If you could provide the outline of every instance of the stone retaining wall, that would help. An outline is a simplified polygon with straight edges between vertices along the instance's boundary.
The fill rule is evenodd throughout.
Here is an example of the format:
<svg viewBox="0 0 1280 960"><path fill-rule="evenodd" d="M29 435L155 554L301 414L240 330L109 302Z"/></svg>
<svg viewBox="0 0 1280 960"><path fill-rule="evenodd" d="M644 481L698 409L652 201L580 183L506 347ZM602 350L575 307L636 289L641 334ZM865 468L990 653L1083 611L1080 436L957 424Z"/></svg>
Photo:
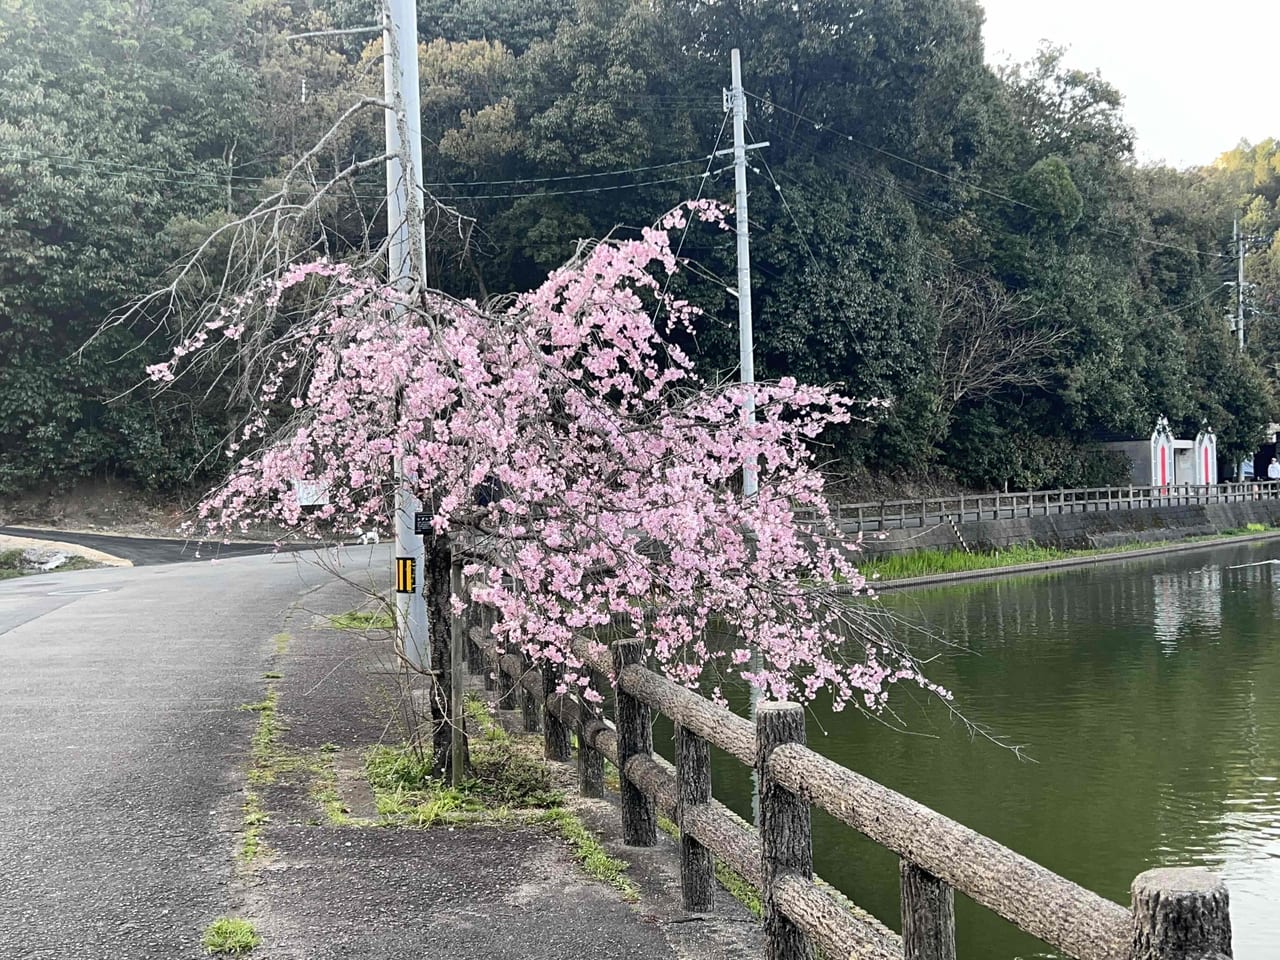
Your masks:
<svg viewBox="0 0 1280 960"><path fill-rule="evenodd" d="M1209 536L1243 528L1249 524L1280 525L1280 500L1271 499L1248 502L1168 506L978 521L957 524L960 535L973 551L987 552L1027 543L1063 548L1104 548L1126 544L1177 540L1195 536ZM948 550L963 549L950 522L924 528L886 531L885 539L876 539L877 534L868 534L865 545L868 555L904 554L926 549Z"/></svg>

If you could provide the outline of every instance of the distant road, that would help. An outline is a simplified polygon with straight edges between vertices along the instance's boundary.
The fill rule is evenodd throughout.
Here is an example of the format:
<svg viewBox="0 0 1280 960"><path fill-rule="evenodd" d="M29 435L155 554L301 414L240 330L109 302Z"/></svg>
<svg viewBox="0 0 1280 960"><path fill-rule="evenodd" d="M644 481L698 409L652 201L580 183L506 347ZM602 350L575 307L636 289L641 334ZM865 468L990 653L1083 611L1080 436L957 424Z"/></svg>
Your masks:
<svg viewBox="0 0 1280 960"><path fill-rule="evenodd" d="M235 543L199 542L195 540L163 539L74 532L39 528L0 527L0 534L44 540L53 540L80 545L131 561L136 566L164 564L221 558L268 555L278 551L272 543ZM284 546L280 550L316 549L314 545L299 544Z"/></svg>

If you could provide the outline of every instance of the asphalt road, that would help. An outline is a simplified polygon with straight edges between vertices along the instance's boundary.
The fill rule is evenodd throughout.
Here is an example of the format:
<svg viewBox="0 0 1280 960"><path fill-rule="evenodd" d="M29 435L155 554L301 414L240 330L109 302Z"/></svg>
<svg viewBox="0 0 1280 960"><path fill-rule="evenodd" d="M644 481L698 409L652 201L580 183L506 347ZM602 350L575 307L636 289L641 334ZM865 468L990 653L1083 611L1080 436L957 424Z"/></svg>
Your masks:
<svg viewBox="0 0 1280 960"><path fill-rule="evenodd" d="M227 544L189 540L129 537L53 530L44 528L0 527L0 534L78 544L129 560L136 566L207 560L211 558L229 559L234 557L271 555L279 552L273 543L233 543ZM297 545L287 545L280 550L291 551L310 548Z"/></svg>
<svg viewBox="0 0 1280 960"><path fill-rule="evenodd" d="M275 633L286 629L289 616L310 617L303 607L335 581L303 554L23 577L0 582L0 957L39 960L194 960L205 955L198 941L205 923L232 909L234 832L240 821L240 777L255 716L237 708L262 696L262 677ZM376 554L379 580L385 572L385 549L348 552L347 571L359 576Z"/></svg>

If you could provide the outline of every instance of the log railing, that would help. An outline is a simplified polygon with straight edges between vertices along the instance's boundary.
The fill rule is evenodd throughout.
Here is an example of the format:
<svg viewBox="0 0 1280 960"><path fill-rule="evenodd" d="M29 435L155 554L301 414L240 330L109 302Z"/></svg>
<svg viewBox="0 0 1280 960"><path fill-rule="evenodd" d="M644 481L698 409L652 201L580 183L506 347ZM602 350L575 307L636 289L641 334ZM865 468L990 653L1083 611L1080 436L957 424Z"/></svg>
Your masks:
<svg viewBox="0 0 1280 960"><path fill-rule="evenodd" d="M971 522L1089 512L1219 503L1235 503L1280 498L1280 482L1268 481L1253 483L1225 483L1213 485L1172 484L1163 486L1135 486L1062 489L1058 490L873 501L834 505L832 511L837 521L847 529L870 531L921 528L948 522Z"/></svg>
<svg viewBox="0 0 1280 960"><path fill-rule="evenodd" d="M1132 884L1132 908L1125 908L1067 880L985 836L820 755L805 745L804 709L796 703L761 703L751 723L646 668L640 640L618 640L609 658L597 656L591 644L579 639L573 651L598 678L613 677L614 719L576 697L556 694L558 675L531 669L522 657L496 650L488 619L470 631L473 664L489 663L508 707L520 696L526 730L543 729L546 757L567 761L568 730L577 733L582 793L600 796L605 758L619 769L624 840L628 845L651 846L657 841L657 813L664 813L680 827L682 902L690 911L708 910L714 888L713 857L720 859L760 890L768 960L811 960L817 955L864 960L955 960L953 892L957 890L1076 960L1214 960L1232 957L1227 894L1222 882L1203 869L1157 869L1141 874ZM856 908L813 874L810 810L814 805L900 856L902 937ZM754 768L758 777L760 823L757 831L712 797L708 744ZM651 723L655 711L676 724L676 767L653 753Z"/></svg>

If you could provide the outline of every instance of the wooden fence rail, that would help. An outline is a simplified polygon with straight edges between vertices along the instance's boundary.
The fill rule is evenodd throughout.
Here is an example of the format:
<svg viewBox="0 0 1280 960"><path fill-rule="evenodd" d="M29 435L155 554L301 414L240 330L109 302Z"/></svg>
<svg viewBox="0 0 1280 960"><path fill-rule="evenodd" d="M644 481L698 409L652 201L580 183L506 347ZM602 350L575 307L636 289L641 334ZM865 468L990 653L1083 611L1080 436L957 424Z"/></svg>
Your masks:
<svg viewBox="0 0 1280 960"><path fill-rule="evenodd" d="M596 655L597 646L578 640L573 651L598 677L613 677L616 716L611 723L600 709L569 695L556 695L559 674L531 669L523 657L497 651L487 618L469 632L474 656L485 659L524 699L526 724L540 713L547 759L568 760L563 745L570 729L578 735L580 770L595 771L607 759L619 769L625 843L647 847L656 843L658 811L673 819L680 830L682 896L687 910L707 910L714 887L713 856L722 860L762 893L767 960L812 960L818 948L826 957L865 960L955 960L953 893L956 889L1069 956L1081 960L1217 960L1231 957L1228 895L1220 880L1199 868L1150 870L1133 881L1131 910L1092 893L986 837L811 750L805 744L803 707L786 703L760 703L754 724L647 669L639 640L617 641L608 659ZM895 853L901 860L902 937L854 906L812 873L811 806L816 806ZM708 743L752 767L759 777L760 829L754 829L712 797ZM655 710L676 724L676 767L652 753L651 719ZM583 794L598 795L603 778L593 772L579 778Z"/></svg>
<svg viewBox="0 0 1280 960"><path fill-rule="evenodd" d="M949 521L970 522L1089 512L1219 503L1235 503L1280 498L1280 482L1262 481L1254 483L1229 482L1213 485L1181 484L1063 489L1058 490L873 501L834 505L831 509L836 520L849 529L873 531L919 528Z"/></svg>

